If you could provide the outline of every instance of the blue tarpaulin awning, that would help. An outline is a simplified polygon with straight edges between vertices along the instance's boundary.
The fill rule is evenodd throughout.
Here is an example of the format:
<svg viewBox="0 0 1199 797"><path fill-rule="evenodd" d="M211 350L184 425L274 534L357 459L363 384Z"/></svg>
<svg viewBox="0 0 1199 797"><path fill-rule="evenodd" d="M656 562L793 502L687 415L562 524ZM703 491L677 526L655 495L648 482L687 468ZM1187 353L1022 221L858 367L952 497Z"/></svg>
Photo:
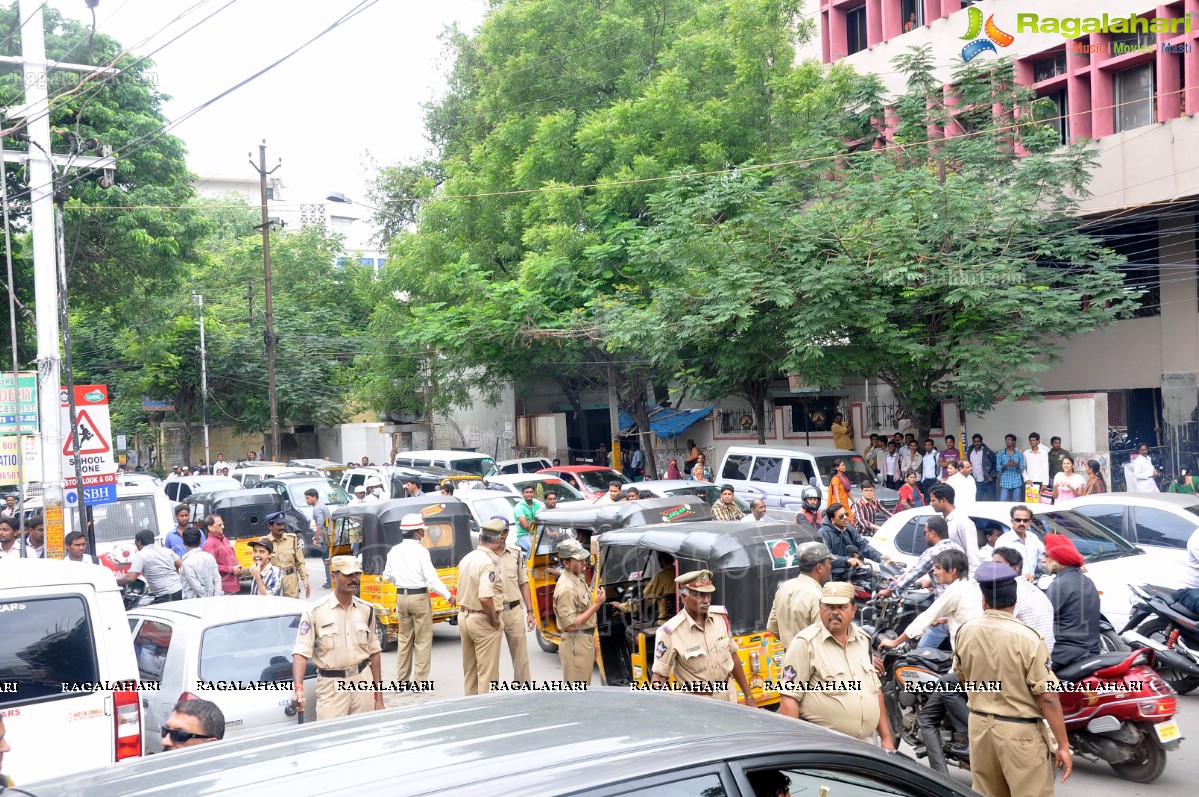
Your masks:
<svg viewBox="0 0 1199 797"><path fill-rule="evenodd" d="M664 439L670 439L680 435L693 425L707 417L713 411L712 407L693 409L683 409L660 407L650 412L650 429L657 436ZM628 413L621 411L618 418L623 434L629 434L636 431L636 424L633 418Z"/></svg>

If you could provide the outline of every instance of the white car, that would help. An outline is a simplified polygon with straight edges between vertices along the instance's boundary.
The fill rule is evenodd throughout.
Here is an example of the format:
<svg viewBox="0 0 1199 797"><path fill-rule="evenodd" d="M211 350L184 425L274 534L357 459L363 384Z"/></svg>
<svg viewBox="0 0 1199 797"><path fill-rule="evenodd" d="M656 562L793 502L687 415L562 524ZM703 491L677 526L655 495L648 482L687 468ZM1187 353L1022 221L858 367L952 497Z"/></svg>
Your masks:
<svg viewBox="0 0 1199 797"><path fill-rule="evenodd" d="M1042 504L1028 505L1034 516L1033 531L1043 538L1046 531L1070 537L1087 561L1087 574L1099 590L1101 612L1118 631L1127 622L1130 606L1129 584L1152 583L1170 587L1179 584L1185 568L1184 552L1138 548L1094 522L1066 508ZM926 546L923 529L926 519L935 513L929 506L900 512L886 521L869 541L873 547L897 561L913 564ZM1005 502L979 502L968 507L968 514L979 530L979 546L984 545L987 528L999 528L1006 533L1010 528L1010 509L1017 504ZM1037 582L1044 589L1053 578L1046 575Z"/></svg>
<svg viewBox="0 0 1199 797"><path fill-rule="evenodd" d="M1199 529L1199 496L1189 494L1116 492L1084 496L1071 501L1064 507L1084 515L1136 545L1158 548L1185 550L1190 539Z"/></svg>
<svg viewBox="0 0 1199 797"><path fill-rule="evenodd" d="M692 480L651 480L647 481L629 483L626 487L631 486L650 492L659 497L694 496L703 497L711 507L720 499L721 485ZM734 503L746 514L750 513L750 503L741 496L734 494ZM778 517L778 511L767 510L767 516L786 520L790 523L794 518L794 513L787 513L785 518Z"/></svg>
<svg viewBox="0 0 1199 797"><path fill-rule="evenodd" d="M146 729L145 754L161 752L161 735L157 732L170 716L172 706L181 699L201 698L218 704L226 719L225 739L254 731L297 724L299 718L288 712L292 695L292 655L304 602L284 597L246 595L194 599L129 609L128 618L141 682L157 684L156 691L142 690L141 695ZM306 720L315 720L315 669L311 663L305 679Z"/></svg>
<svg viewBox="0 0 1199 797"><path fill-rule="evenodd" d="M559 505L577 501L587 501L582 494L561 478L543 474L506 474L486 477L482 485L482 489L511 493L517 496L523 496L523 491L526 486L534 486L537 500L544 501L544 496L547 491L557 492L559 499Z"/></svg>
<svg viewBox="0 0 1199 797"><path fill-rule="evenodd" d="M193 493L203 493L243 489L244 485L231 477L211 475L171 476L163 486L164 493L173 501L181 501Z"/></svg>
<svg viewBox="0 0 1199 797"><path fill-rule="evenodd" d="M229 477L240 483L242 487L249 489L254 488L260 481L271 478L276 478L282 475L300 475L324 478L328 475L314 468L288 466L269 464L261 466L255 466L251 465L240 467L230 473Z"/></svg>
<svg viewBox="0 0 1199 797"><path fill-rule="evenodd" d="M546 458L539 457L537 458L526 458L503 460L496 462L492 472L493 475L508 474L533 473L553 466L551 461Z"/></svg>

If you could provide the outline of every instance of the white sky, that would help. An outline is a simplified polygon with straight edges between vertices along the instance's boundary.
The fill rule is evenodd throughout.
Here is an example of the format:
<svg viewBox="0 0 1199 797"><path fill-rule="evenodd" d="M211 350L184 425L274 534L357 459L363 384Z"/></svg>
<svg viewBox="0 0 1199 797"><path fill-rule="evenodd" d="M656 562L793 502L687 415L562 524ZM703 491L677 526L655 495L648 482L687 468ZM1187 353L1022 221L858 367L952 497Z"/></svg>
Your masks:
<svg viewBox="0 0 1199 797"><path fill-rule="evenodd" d="M172 130L187 144L189 168L199 175L257 178L246 157L251 151L257 163L259 142L267 140L269 169L282 157L283 166L276 174L289 187L288 202L319 200L335 190L363 201L368 151L383 165L420 157L427 151L421 105L443 93L446 64L438 36L444 26L457 21L464 30L474 31L484 15L486 0L383 0L271 71ZM355 6L359 0L240 0L153 56L159 91L173 98L164 107L165 116L172 121L298 46ZM159 32L170 20L201 0L102 0L96 10L97 28L129 48L152 36L146 44L134 48L134 53L144 56L229 1L205 0L194 12ZM89 25L92 19L84 0L51 0L50 6Z"/></svg>

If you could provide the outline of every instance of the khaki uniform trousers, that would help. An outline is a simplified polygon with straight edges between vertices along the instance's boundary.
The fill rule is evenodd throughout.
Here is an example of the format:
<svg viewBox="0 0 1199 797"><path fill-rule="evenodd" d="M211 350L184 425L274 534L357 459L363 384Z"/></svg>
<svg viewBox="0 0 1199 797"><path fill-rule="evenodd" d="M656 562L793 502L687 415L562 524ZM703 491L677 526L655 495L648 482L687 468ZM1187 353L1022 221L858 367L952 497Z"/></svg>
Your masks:
<svg viewBox="0 0 1199 797"><path fill-rule="evenodd" d="M499 663L503 631L492 627L484 613L470 614L460 614L459 628L462 645L462 658L464 674L464 694L469 695L485 694L490 691L490 682L499 680Z"/></svg>
<svg viewBox="0 0 1199 797"><path fill-rule="evenodd" d="M430 596L427 592L418 594L396 594L396 615L398 624L397 681L406 681L410 680L421 681L428 679L431 661L432 613Z"/></svg>
<svg viewBox="0 0 1199 797"><path fill-rule="evenodd" d="M503 632L506 639L513 667L513 680L519 682L531 682L531 677L527 643L527 614L522 605L502 611Z"/></svg>
<svg viewBox="0 0 1199 797"><path fill-rule="evenodd" d="M291 598L302 599L305 597L303 591L303 584L298 573L291 573L283 576L282 585L282 592L283 596Z"/></svg>
<svg viewBox="0 0 1199 797"><path fill-rule="evenodd" d="M972 788L987 797L1052 797L1054 790L1054 772L1050 749L1042 723L1018 723L972 713L969 718L969 736L972 779Z"/></svg>
<svg viewBox="0 0 1199 797"><path fill-rule="evenodd" d="M374 689L354 691L336 688L338 683L346 682L358 687L358 682L371 681L371 670L367 666L359 674L347 679L322 676L318 674L316 686L316 719L321 720L374 711Z"/></svg>
<svg viewBox="0 0 1199 797"><path fill-rule="evenodd" d="M563 681L570 682L583 682L590 684L595 661L595 652L593 632L589 630L581 633L563 633L559 648L559 654L563 669Z"/></svg>

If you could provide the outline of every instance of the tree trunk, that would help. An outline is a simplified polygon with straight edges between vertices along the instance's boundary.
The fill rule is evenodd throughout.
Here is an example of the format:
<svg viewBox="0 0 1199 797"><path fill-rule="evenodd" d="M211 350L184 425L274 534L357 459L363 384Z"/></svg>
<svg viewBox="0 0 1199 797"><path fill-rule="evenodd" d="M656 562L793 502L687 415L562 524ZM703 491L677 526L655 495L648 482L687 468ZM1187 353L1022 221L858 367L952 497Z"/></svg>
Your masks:
<svg viewBox="0 0 1199 797"><path fill-rule="evenodd" d="M588 426L585 413L577 390L565 380L555 378L555 380L562 389L572 408L572 418L574 422L576 431L580 441L580 449L586 451L591 449Z"/></svg>
<svg viewBox="0 0 1199 797"><path fill-rule="evenodd" d="M657 469L655 453L651 442L653 434L650 430L649 411L645 397L645 391L634 391L633 400L633 414L639 433L638 442L642 451L644 472L656 478L658 472Z"/></svg>

